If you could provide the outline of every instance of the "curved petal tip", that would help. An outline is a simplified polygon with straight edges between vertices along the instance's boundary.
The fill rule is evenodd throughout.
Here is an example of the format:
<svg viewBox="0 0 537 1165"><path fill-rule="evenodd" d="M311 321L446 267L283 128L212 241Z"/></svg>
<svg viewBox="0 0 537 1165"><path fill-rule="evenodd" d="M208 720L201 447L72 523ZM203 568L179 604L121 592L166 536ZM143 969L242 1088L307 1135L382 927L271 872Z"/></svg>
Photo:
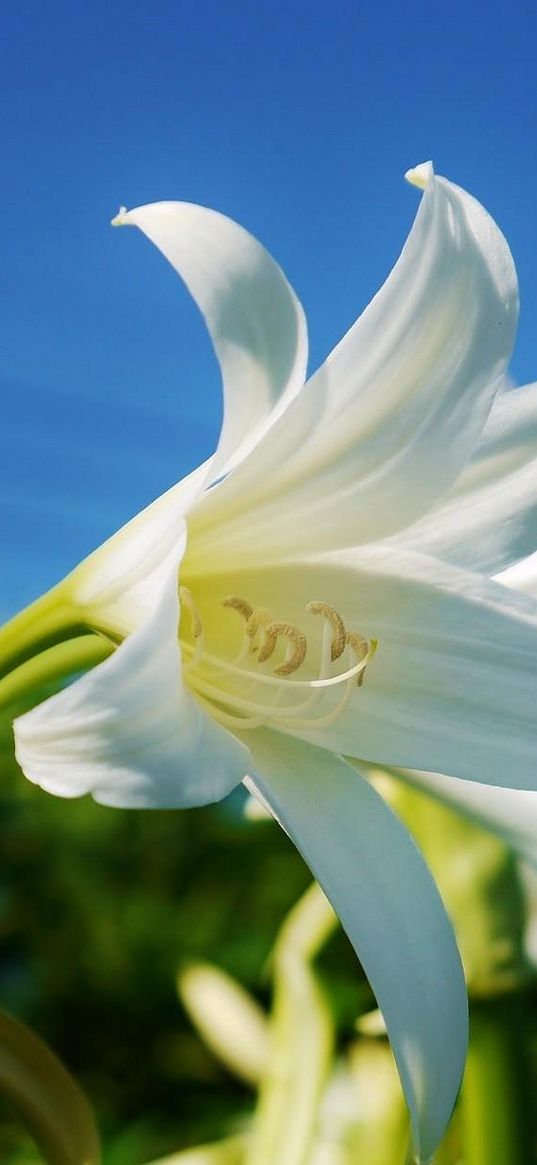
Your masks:
<svg viewBox="0 0 537 1165"><path fill-rule="evenodd" d="M409 183L421 189L425 190L428 186L434 177L434 170L432 161L426 161L413 168L408 169L404 176Z"/></svg>
<svg viewBox="0 0 537 1165"><path fill-rule="evenodd" d="M117 215L112 218L110 225L117 227L125 225L128 225L128 220L127 218L128 212L126 207L122 205L119 209Z"/></svg>

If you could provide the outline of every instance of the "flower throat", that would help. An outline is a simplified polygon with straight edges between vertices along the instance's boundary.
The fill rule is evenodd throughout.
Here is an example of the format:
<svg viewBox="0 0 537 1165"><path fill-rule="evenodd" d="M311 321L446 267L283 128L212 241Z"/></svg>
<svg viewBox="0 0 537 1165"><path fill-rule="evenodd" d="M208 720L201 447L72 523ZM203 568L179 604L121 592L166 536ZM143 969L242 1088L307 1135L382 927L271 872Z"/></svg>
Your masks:
<svg viewBox="0 0 537 1165"><path fill-rule="evenodd" d="M230 661L207 650L201 615L188 588L181 586L179 590L181 603L189 618L189 638L181 638L185 678L198 699L223 726L238 731L264 726L295 730L327 726L339 717L349 703L353 691L363 685L366 668L376 652L377 641L347 629L338 611L326 602L314 600L305 605L307 615L320 616L323 621L320 646L316 644L317 673L314 678L303 677L299 674L308 660L308 640L303 630L291 623L277 619L264 607L255 608L242 596L230 595L222 600L222 607L237 614L242 623L242 636L237 654Z"/></svg>

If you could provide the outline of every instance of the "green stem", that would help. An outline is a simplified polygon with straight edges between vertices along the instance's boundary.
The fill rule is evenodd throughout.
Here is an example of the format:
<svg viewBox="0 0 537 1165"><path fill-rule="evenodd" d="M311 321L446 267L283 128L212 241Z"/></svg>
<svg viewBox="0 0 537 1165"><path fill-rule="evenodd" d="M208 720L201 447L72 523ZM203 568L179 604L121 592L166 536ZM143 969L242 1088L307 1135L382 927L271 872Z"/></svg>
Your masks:
<svg viewBox="0 0 537 1165"><path fill-rule="evenodd" d="M62 587L55 587L12 619L0 629L0 680L33 656L52 646L88 631L88 627L84 626L81 614L70 602Z"/></svg>
<svg viewBox="0 0 537 1165"><path fill-rule="evenodd" d="M114 646L98 635L82 635L54 646L23 663L0 681L0 709L28 701L30 707L35 701L35 694L48 685L55 685L72 674L85 671L106 659L111 653Z"/></svg>
<svg viewBox="0 0 537 1165"><path fill-rule="evenodd" d="M472 1012L470 1046L461 1097L461 1112L463 1131L465 1165L530 1165L534 1158L534 1130L530 1121L531 1103L526 1041L524 1027L523 998L517 995L473 1006Z"/></svg>
<svg viewBox="0 0 537 1165"><path fill-rule="evenodd" d="M336 916L320 888L314 882L287 917L280 931L273 953L274 996L268 1059L262 1080L247 1153L243 1165L305 1165L310 1160L317 1123L319 1104L330 1066L333 1049L333 1020L311 962L337 925Z"/></svg>

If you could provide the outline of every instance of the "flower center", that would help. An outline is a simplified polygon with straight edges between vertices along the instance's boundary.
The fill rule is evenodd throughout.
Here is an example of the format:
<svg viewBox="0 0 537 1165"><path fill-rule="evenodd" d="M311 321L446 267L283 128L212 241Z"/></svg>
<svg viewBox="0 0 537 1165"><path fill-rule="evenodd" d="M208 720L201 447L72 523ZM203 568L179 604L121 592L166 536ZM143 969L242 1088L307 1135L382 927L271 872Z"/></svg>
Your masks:
<svg viewBox="0 0 537 1165"><path fill-rule="evenodd" d="M188 631L180 635L185 677L193 692L223 726L240 731L265 725L293 729L324 727L339 717L350 700L353 690L363 685L366 668L376 652L377 640L346 629L342 618L335 608L323 601L313 600L305 605L305 614L322 618L322 627L312 641L299 626L275 618L269 610L261 607L255 608L244 598L233 594L222 600L222 607L238 615L242 625L242 634L235 657L227 659L207 649L201 615L188 588L181 586L179 590L182 608L188 615Z"/></svg>

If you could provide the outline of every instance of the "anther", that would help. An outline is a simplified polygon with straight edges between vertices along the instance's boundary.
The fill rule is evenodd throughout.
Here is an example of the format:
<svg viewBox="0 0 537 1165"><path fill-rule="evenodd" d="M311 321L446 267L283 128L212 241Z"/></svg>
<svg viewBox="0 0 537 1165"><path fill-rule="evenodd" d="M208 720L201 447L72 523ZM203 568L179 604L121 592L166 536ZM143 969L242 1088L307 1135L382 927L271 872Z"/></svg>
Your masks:
<svg viewBox="0 0 537 1165"><path fill-rule="evenodd" d="M247 601L239 596L231 595L225 598L221 603L222 606L236 610L247 620L249 620L253 613L253 608Z"/></svg>
<svg viewBox="0 0 537 1165"><path fill-rule="evenodd" d="M181 603L187 610L190 618L191 629L194 639L198 639L202 634L202 621L198 610L195 604L190 590L184 586L179 586L179 595Z"/></svg>
<svg viewBox="0 0 537 1165"><path fill-rule="evenodd" d="M274 622L271 618L263 627L263 640L258 649L258 662L263 663L269 659L275 650L277 642L277 634L274 628Z"/></svg>
<svg viewBox="0 0 537 1165"><path fill-rule="evenodd" d="M259 650L258 660L262 662L270 657L276 644L276 640L273 641L268 634L268 629L273 621L273 617L270 611L262 607L252 611L247 621L246 630L246 634L250 642L250 651L255 652ZM262 641L259 647L254 641L258 631L262 631Z"/></svg>
<svg viewBox="0 0 537 1165"><path fill-rule="evenodd" d="M299 629L288 623L275 621L270 623L266 630L266 642L260 649L258 657L259 662L264 662L273 652L278 638L283 635L288 641L288 646L284 660L278 667L274 669L274 674L278 676L288 676L298 669L305 660L307 649L306 637Z"/></svg>
<svg viewBox="0 0 537 1165"><path fill-rule="evenodd" d="M332 631L331 651L330 653L332 662L336 661L343 654L347 641L345 626L341 617L335 608L322 601L309 601L306 606L306 612L312 614L320 614L324 616L330 624Z"/></svg>

